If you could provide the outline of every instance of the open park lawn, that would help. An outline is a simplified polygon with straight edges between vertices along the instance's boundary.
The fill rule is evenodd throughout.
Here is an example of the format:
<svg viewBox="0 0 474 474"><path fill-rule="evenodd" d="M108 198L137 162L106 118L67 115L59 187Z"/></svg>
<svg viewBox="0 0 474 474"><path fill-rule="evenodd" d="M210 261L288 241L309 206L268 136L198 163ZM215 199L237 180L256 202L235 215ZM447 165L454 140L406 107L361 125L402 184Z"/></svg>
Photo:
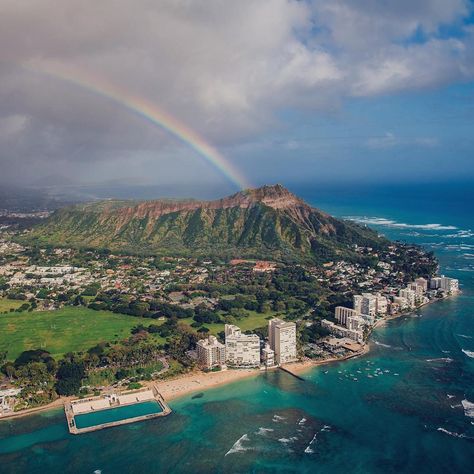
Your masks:
<svg viewBox="0 0 474 474"><path fill-rule="evenodd" d="M130 335L131 328L144 321L143 319L114 313L106 311L96 311L82 307L67 307L57 311L31 312L0 314L0 351L8 351L7 358L12 361L24 350L41 348L50 352L56 359L65 353L86 350L98 343L104 341L114 341L124 339ZM147 320L146 327L152 321Z"/></svg>
<svg viewBox="0 0 474 474"><path fill-rule="evenodd" d="M6 298L0 298L0 313L7 312L8 312L12 309L16 309L20 307L21 305L25 303L25 301L15 300L10 299Z"/></svg>

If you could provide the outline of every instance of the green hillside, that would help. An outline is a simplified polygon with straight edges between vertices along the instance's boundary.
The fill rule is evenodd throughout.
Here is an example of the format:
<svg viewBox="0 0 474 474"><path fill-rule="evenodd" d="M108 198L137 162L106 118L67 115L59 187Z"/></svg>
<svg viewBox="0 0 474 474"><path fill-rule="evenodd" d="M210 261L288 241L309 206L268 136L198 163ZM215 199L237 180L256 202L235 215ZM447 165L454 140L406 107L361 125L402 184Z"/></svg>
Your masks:
<svg viewBox="0 0 474 474"><path fill-rule="evenodd" d="M45 222L35 228L26 238L28 242L43 245L104 248L124 251L174 255L218 255L224 257L250 257L286 260L324 260L355 256L354 244L376 247L386 243L371 230L353 223L336 219L317 209L311 207L282 187L277 185L242 192L218 201L203 202L195 201L151 201L145 202L109 201L69 207L57 211Z"/></svg>

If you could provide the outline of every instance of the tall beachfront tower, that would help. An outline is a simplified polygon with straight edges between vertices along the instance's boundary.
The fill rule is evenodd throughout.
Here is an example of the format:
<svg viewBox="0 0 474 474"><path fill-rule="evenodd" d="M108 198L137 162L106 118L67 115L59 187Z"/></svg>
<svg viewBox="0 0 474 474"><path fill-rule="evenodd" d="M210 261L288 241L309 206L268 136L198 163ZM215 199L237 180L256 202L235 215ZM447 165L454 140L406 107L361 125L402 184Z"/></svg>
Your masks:
<svg viewBox="0 0 474 474"><path fill-rule="evenodd" d="M286 322L277 318L275 318L269 321L268 330L269 343L271 348L275 354L275 362L278 364L283 364L297 360L296 340L296 324L292 322Z"/></svg>

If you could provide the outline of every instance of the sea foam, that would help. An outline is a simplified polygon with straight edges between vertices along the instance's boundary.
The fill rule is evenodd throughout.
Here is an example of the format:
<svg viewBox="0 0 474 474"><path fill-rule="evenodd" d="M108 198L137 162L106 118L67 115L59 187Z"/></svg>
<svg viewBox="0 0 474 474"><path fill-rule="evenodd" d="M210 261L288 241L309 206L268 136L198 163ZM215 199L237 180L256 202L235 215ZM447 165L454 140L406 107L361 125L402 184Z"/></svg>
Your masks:
<svg viewBox="0 0 474 474"><path fill-rule="evenodd" d="M419 224L410 224L399 222L382 217L353 216L345 216L346 219L350 220L364 224L371 225L377 225L390 227L395 228L428 230L432 231L441 230L457 230L458 228L452 225L445 225L437 223Z"/></svg>
<svg viewBox="0 0 474 474"><path fill-rule="evenodd" d="M438 426L437 431L442 432L448 435L453 437L460 438L472 439L472 438L463 434L458 433L449 431L441 427L439 427Z"/></svg>
<svg viewBox="0 0 474 474"><path fill-rule="evenodd" d="M464 409L464 412L465 416L470 418L474 418L474 403L465 399L461 401L461 403Z"/></svg>
<svg viewBox="0 0 474 474"><path fill-rule="evenodd" d="M391 348L393 346L386 344L382 343L378 341L374 341L376 345L387 348Z"/></svg>
<svg viewBox="0 0 474 474"><path fill-rule="evenodd" d="M260 427L255 433L255 434L263 436L267 434L269 432L273 432L274 430L270 428Z"/></svg>

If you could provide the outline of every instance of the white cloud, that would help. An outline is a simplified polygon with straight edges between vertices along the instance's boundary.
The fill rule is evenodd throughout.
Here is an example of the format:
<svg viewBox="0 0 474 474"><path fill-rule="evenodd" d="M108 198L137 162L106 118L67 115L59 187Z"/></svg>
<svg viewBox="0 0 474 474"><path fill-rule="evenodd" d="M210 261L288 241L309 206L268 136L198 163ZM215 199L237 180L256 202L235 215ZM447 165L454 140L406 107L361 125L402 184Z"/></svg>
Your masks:
<svg viewBox="0 0 474 474"><path fill-rule="evenodd" d="M23 69L21 65L30 62L55 61L88 71L162 107L195 129L219 147L240 143L275 127L281 110L292 108L324 110L351 96L364 97L435 86L474 77L474 30L459 23L470 11L470 3L463 0L399 0L395 2L368 0L295 1L291 0L206 0L136 0L133 4L124 0L33 0L26 2L3 0L0 12L0 44L9 46L0 48L0 101L3 116L28 117L24 139L0 152L0 160L5 170L21 156L21 160L49 163L55 166L60 162L109 159L118 153L142 153L166 155L175 143L169 136L143 124L141 120L105 99L69 84ZM454 23L462 33L458 38L442 38L437 34L440 26ZM388 135L368 146L394 146L395 138ZM8 129L0 126L0 147L8 138ZM423 41L410 40L419 33Z"/></svg>

